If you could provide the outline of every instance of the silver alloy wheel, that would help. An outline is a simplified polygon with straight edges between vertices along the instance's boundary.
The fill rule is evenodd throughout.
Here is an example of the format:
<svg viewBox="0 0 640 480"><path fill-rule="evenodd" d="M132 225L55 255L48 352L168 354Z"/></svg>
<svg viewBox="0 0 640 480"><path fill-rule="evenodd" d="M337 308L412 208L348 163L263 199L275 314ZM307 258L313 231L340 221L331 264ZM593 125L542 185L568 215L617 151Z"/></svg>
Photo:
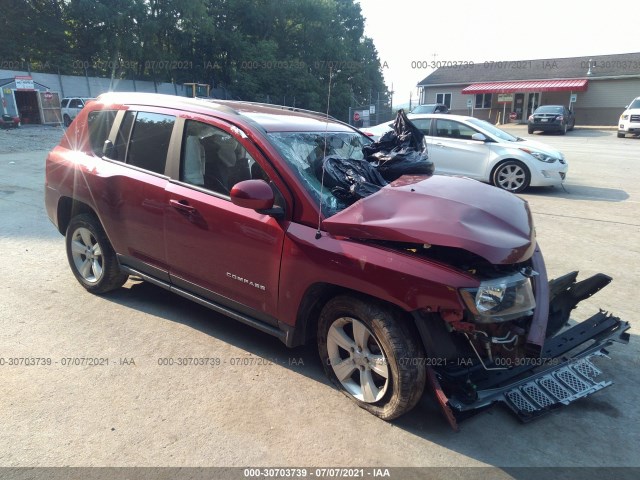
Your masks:
<svg viewBox="0 0 640 480"><path fill-rule="evenodd" d="M344 388L356 399L368 403L375 403L383 398L389 385L389 370L386 357L379 343L370 330L361 322L355 319L347 317L342 317L333 322L328 332L327 339L327 348L329 360L334 373Z"/></svg>
<svg viewBox="0 0 640 480"><path fill-rule="evenodd" d="M516 164L511 163L500 167L496 175L496 182L500 188L502 188L508 191L515 191L522 187L526 180L526 173L522 167Z"/></svg>
<svg viewBox="0 0 640 480"><path fill-rule="evenodd" d="M71 241L71 250L73 261L77 271L86 282L91 283L95 283L99 282L103 275L104 269L104 259L100 245L90 230L83 227L76 229L73 233Z"/></svg>

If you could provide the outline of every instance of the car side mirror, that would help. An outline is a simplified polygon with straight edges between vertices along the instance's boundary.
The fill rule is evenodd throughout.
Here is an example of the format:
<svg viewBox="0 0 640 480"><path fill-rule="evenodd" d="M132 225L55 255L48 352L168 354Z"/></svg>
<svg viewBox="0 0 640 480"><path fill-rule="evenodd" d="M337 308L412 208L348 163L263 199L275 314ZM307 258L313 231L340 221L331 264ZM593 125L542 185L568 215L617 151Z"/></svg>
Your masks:
<svg viewBox="0 0 640 480"><path fill-rule="evenodd" d="M275 196L272 189L266 181L258 179L251 179L242 181L236 184L231 188L230 195L231 201L234 205L255 210L259 213L273 216L277 218L282 218L284 211L279 207L274 207Z"/></svg>
<svg viewBox="0 0 640 480"><path fill-rule="evenodd" d="M115 158L115 146L114 146L112 141L106 139L103 145L102 153L103 157L109 158L111 159Z"/></svg>
<svg viewBox="0 0 640 480"><path fill-rule="evenodd" d="M487 141L487 137L481 133L474 133L471 137L472 140L485 142Z"/></svg>

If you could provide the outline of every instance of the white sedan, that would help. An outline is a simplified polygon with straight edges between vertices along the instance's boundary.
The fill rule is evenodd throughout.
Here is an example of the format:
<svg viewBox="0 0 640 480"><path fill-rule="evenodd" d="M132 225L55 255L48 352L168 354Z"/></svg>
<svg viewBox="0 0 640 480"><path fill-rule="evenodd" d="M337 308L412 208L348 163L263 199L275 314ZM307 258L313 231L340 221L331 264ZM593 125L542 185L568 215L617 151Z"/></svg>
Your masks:
<svg viewBox="0 0 640 480"><path fill-rule="evenodd" d="M471 117L445 114L411 114L407 116L425 135L429 158L435 164L435 174L458 175L473 178L496 186L513 193L521 192L530 186L553 186L560 185L564 182L568 168L567 162L561 152L545 144L516 137L500 129L485 121ZM394 126L392 121L362 130L376 141Z"/></svg>

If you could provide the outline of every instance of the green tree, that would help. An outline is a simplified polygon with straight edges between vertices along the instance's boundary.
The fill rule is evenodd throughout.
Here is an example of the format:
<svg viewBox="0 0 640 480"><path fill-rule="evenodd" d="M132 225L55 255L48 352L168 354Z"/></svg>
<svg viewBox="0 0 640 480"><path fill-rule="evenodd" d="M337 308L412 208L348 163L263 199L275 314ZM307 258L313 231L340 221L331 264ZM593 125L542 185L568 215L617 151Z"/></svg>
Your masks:
<svg viewBox="0 0 640 480"><path fill-rule="evenodd" d="M80 75L84 74L122 78L149 79L156 81L198 82L226 88L236 98L253 101L268 101L321 111L327 110L329 83L331 79L330 114L346 120L350 106L356 103L364 104L372 97L386 103L388 96L377 52L371 39L364 36L364 21L359 4L352 0L283 0L277 3L270 0L77 0L6 0L10 14L0 20L5 39L0 44L0 59L29 62L33 69Z"/></svg>

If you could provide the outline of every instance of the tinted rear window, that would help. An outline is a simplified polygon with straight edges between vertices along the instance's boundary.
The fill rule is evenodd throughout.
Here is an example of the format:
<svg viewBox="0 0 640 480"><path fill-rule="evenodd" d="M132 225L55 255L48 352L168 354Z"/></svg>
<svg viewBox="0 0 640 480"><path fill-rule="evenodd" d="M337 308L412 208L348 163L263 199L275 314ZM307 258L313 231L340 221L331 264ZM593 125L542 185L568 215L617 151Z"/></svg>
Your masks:
<svg viewBox="0 0 640 480"><path fill-rule="evenodd" d="M170 140L175 120L174 116L145 112L138 112L136 116L131 135L127 152L126 163L157 173L164 174L167 154Z"/></svg>
<svg viewBox="0 0 640 480"><path fill-rule="evenodd" d="M542 106L537 109L536 109L535 113L552 113L559 114L563 113L563 107L561 106Z"/></svg>
<svg viewBox="0 0 640 480"><path fill-rule="evenodd" d="M88 124L91 149L95 155L101 156L104 143L108 138L117 113L117 111L107 110L90 112L88 116Z"/></svg>

